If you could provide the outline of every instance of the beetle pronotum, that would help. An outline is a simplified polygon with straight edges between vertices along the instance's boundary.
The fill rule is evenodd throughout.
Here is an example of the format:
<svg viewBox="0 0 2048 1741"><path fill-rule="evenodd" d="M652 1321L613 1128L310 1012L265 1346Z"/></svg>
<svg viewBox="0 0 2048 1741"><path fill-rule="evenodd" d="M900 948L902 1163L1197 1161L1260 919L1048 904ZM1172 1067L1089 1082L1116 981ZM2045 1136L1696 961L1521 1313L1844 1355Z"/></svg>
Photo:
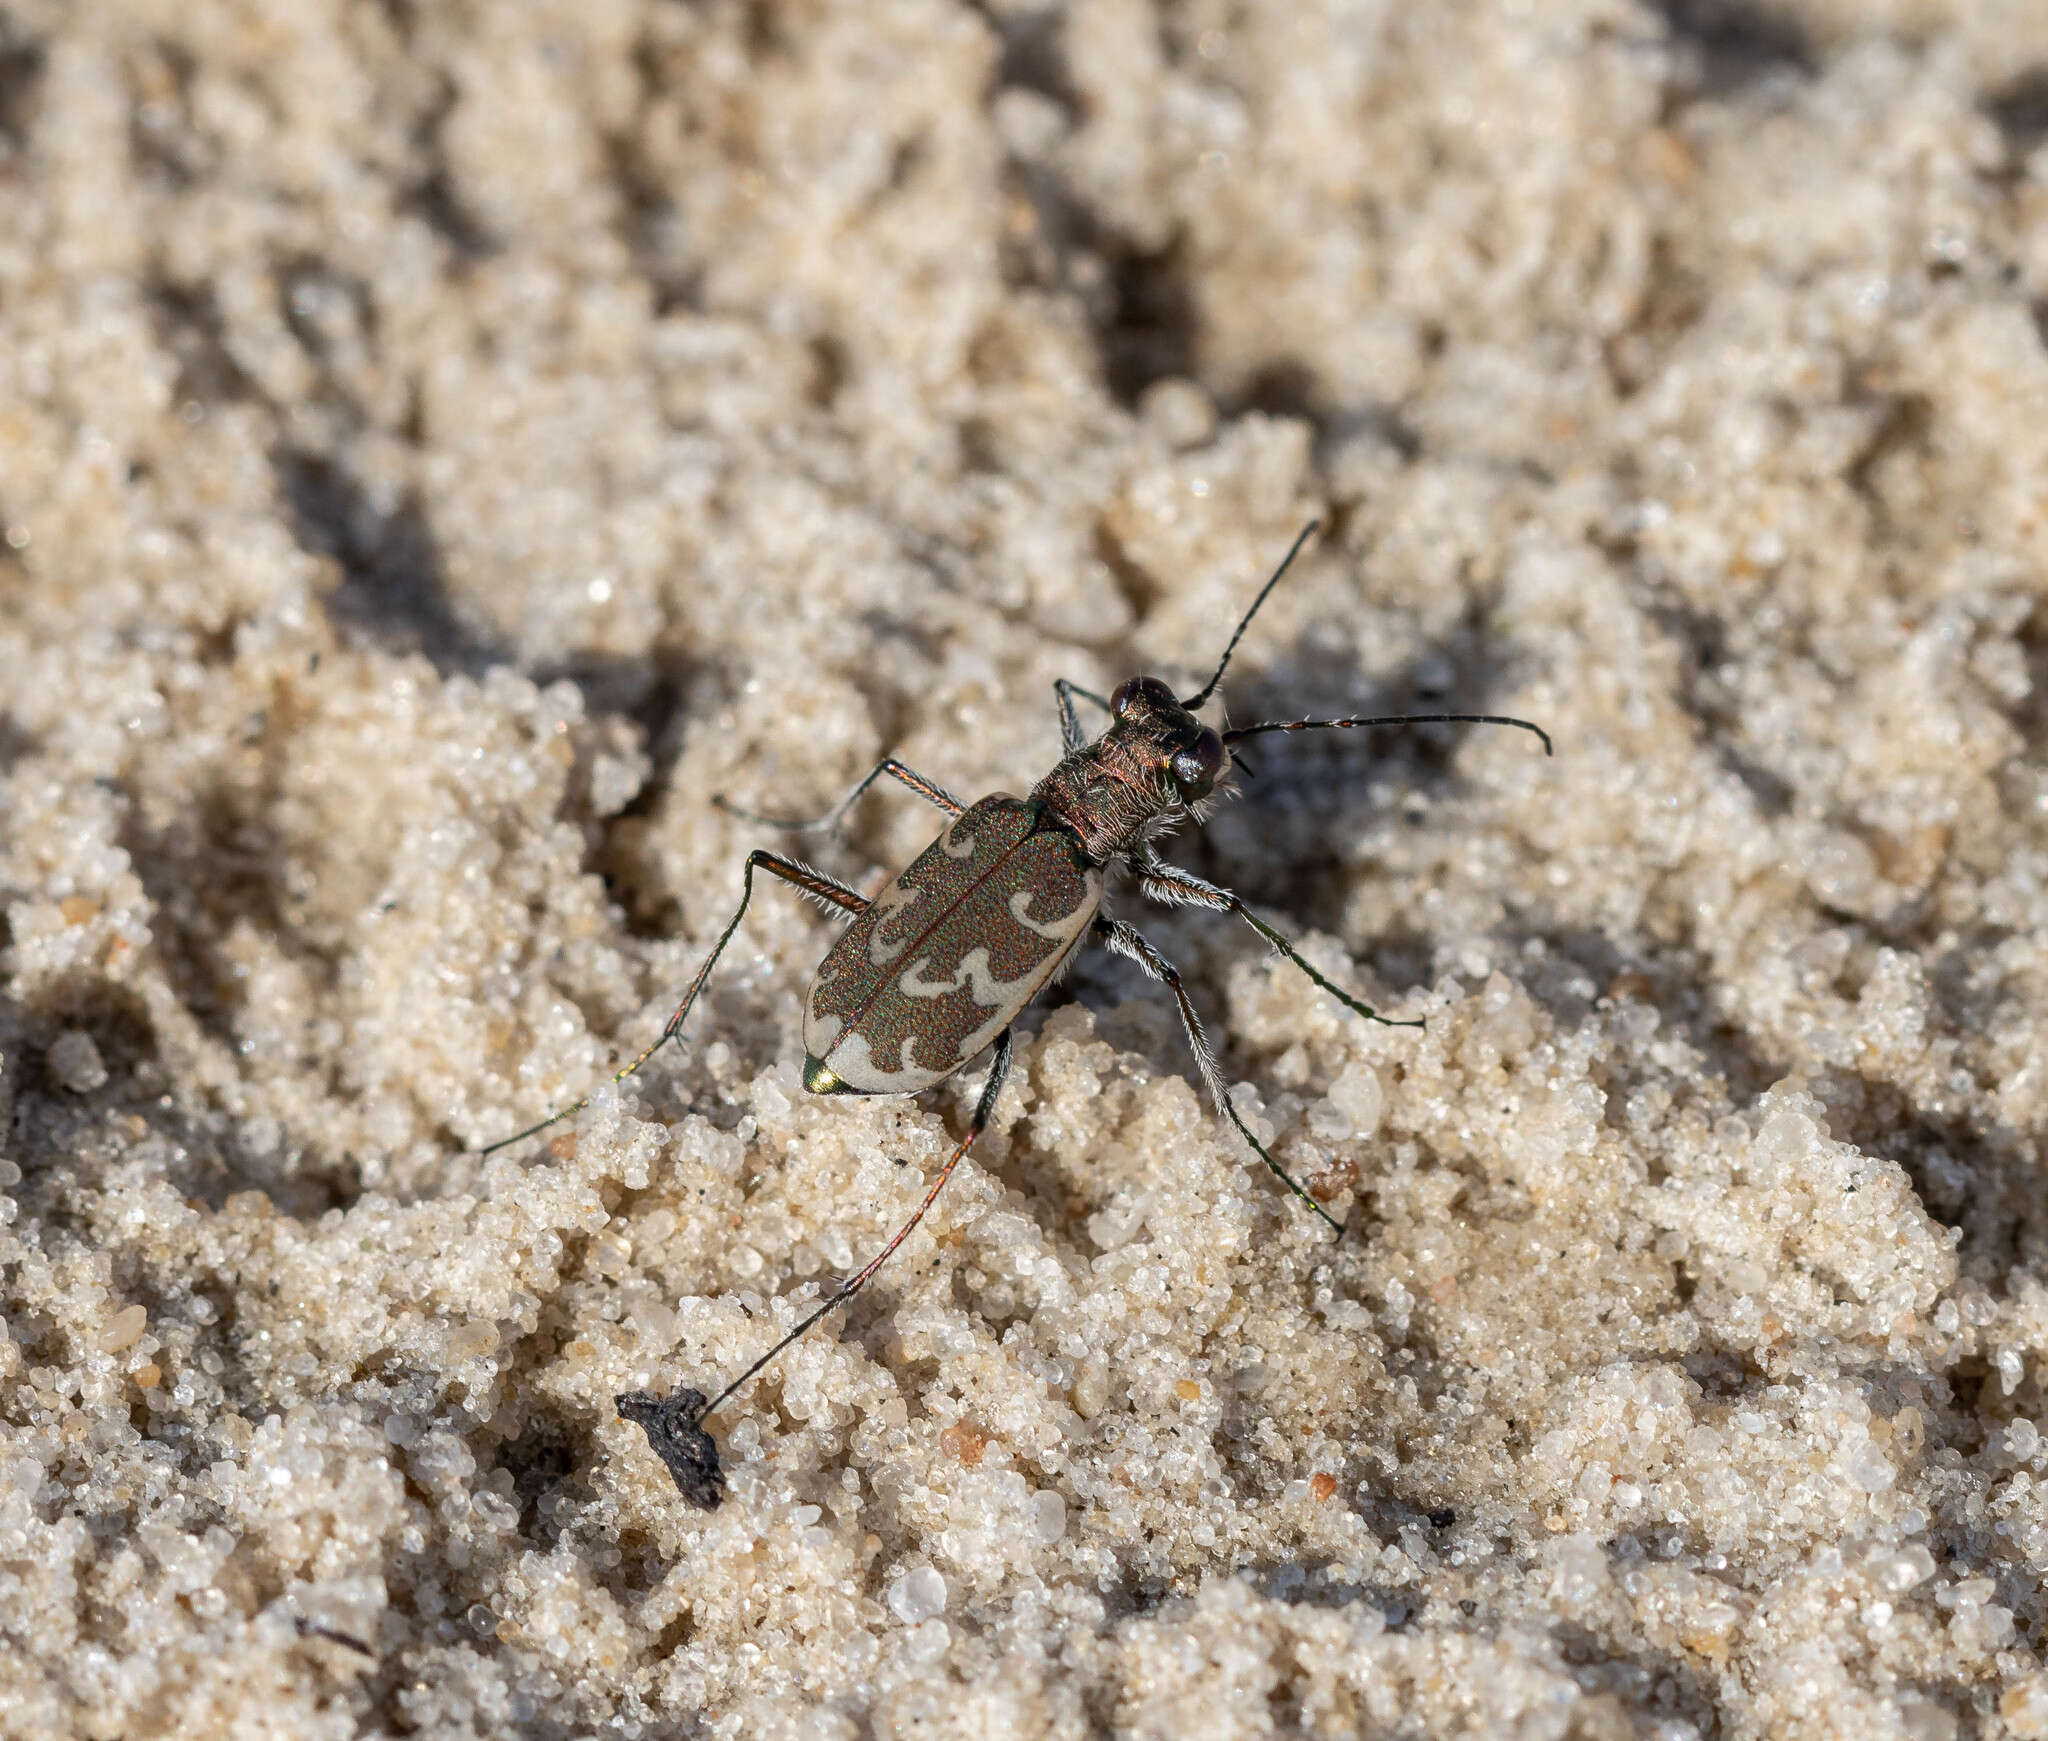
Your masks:
<svg viewBox="0 0 2048 1741"><path fill-rule="evenodd" d="M1551 754L1551 739L1533 722L1502 716L1450 713L1261 722L1217 731L1195 716L1215 692L1248 625L1318 525L1308 524L1244 614L1206 685L1184 700L1154 676L1131 677L1106 700L1061 678L1055 684L1064 756L1024 799L996 793L969 806L892 757L883 759L824 819L802 824L732 812L789 832L829 832L883 775L905 785L949 817L938 839L871 898L804 864L758 849L746 858L741 901L658 1038L611 1079L630 1078L681 1028L751 903L756 868L853 917L818 969L805 1006L803 1085L814 1094L910 1094L938 1084L993 1047L991 1066L964 1135L935 1175L918 1207L875 1256L711 1400L685 1390L666 1400L635 1392L617 1399L622 1414L642 1424L688 1500L708 1510L720 1501L724 1480L702 1420L816 1324L859 1292L918 1225L989 1120L1010 1066L1015 1019L1091 939L1135 963L1173 995L1199 1072L1215 1104L1277 1180L1337 1235L1342 1227L1285 1171L1238 1114L1179 973L1135 927L1102 912L1105 871L1125 868L1149 898L1237 914L1320 987L1360 1016L1398 1026L1326 978L1235 894L1159 858L1156 843L1185 820L1206 820L1233 766L1229 747L1261 734L1433 723L1504 724L1533 732ZM1111 724L1091 743L1076 718L1076 698L1107 711ZM589 1096L484 1151L488 1153L535 1133L587 1106Z"/></svg>

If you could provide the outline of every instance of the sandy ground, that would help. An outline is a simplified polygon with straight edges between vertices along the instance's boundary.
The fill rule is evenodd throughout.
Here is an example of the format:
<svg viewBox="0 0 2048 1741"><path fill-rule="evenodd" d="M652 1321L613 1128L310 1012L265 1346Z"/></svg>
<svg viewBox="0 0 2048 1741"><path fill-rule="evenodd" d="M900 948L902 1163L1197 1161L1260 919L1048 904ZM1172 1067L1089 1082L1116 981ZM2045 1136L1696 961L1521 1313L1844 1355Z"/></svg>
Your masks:
<svg viewBox="0 0 2048 1741"><path fill-rule="evenodd" d="M535 0L530 4L3 0L0 40L0 1733L10 1737L1856 1736L2048 1735L2048 1219L2038 1147L2048 1120L2048 9L2034 0L1471 0L1467 3ZM1421 1030L1355 1018L1230 920L1119 902L1185 970L1246 1109L1350 1230L1333 1245L1204 1107L1170 1007L1134 970L1096 958L1032 1014L988 1139L871 1292L715 1416L729 1497L692 1511L612 1395L729 1377L889 1234L964 1125L975 1074L917 1100L815 1100L798 1086L800 998L835 925L779 888L762 891L686 1047L557 1135L481 1160L474 1150L577 1094L653 1035L736 900L747 847L791 844L712 802L815 814L889 751L963 795L1026 790L1058 754L1052 679L1201 678L1258 582L1311 515L1326 531L1248 635L1225 691L1234 718L1473 707L1538 719L1558 741L1466 728L1270 742L1244 795L1175 854L1241 890L1331 977ZM869 889L932 836L934 813L898 791L870 797L819 863Z"/></svg>

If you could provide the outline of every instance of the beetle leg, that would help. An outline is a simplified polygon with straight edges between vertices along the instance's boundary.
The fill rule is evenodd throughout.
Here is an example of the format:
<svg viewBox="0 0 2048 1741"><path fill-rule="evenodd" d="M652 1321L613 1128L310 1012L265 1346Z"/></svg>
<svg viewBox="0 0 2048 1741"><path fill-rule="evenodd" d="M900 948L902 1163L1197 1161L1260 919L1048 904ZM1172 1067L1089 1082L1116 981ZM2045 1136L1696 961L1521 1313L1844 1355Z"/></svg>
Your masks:
<svg viewBox="0 0 2048 1741"><path fill-rule="evenodd" d="M1156 858L1148 851L1137 854L1134 860L1142 891L1149 897L1171 904L1195 906L1237 914L1315 983L1354 1012L1383 1025L1406 1027L1423 1027L1423 1021L1385 1018L1334 983L1307 961L1277 930L1255 915L1239 895Z"/></svg>
<svg viewBox="0 0 2048 1741"><path fill-rule="evenodd" d="M863 895L813 868L757 849L746 860L741 903L686 989L685 996L657 1038L609 1080L615 1084L635 1075L664 1044L677 1035L711 972L746 913L752 897L752 874L758 866L785 880L805 894L856 916L872 903ZM539 1132L584 1109L592 1097L587 1095L526 1129L477 1151L485 1156Z"/></svg>
<svg viewBox="0 0 2048 1741"><path fill-rule="evenodd" d="M1148 975L1166 986L1177 1002L1187 1038L1199 1070L1214 1101L1261 1160L1282 1184L1341 1238L1343 1227L1286 1171L1252 1133L1235 1108L1197 1014L1178 972L1132 924L1100 917L1094 922L1094 934L1110 951L1138 964Z"/></svg>
<svg viewBox="0 0 2048 1741"><path fill-rule="evenodd" d="M727 813L747 822L795 833L834 832L855 803L884 775L895 779L953 818L962 814L966 806L941 787L891 756L880 761L827 816L811 821L792 820L749 811L732 804L722 794L714 797L713 802Z"/></svg>
<svg viewBox="0 0 2048 1741"><path fill-rule="evenodd" d="M1107 699L1063 678L1055 680L1054 686L1059 709L1063 751L1070 752L1081 747L1088 741L1079 724L1072 701L1076 696L1090 702L1106 713L1112 711Z"/></svg>
<svg viewBox="0 0 2048 1741"><path fill-rule="evenodd" d="M986 1128L1008 1073L1012 1051L1012 1031L1007 1029L996 1039L990 1070L965 1134L933 1179L918 1207L882 1248L866 1265L773 1345L696 1414L698 1424L826 1316L852 1298L888 1260L929 1211L966 1152Z"/></svg>

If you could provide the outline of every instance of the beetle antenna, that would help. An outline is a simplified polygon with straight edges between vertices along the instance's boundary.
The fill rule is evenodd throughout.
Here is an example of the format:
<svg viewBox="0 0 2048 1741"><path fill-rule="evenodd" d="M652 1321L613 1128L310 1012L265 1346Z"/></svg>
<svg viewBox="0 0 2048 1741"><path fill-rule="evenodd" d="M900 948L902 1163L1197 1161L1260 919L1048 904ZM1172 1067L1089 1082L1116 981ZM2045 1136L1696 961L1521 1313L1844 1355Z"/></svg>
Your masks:
<svg viewBox="0 0 2048 1741"><path fill-rule="evenodd" d="M1265 733L1290 733L1318 729L1343 729L1385 726L1410 726L1433 723L1474 723L1510 726L1531 732L1541 740L1546 756L1555 754L1550 734L1532 722L1515 717L1450 713L1390 716L1361 716L1324 720L1268 721L1225 730L1221 735L1225 744L1230 745L1250 736Z"/></svg>
<svg viewBox="0 0 2048 1741"><path fill-rule="evenodd" d="M1240 621L1208 683L1196 694L1181 701L1180 705L1191 712L1203 705L1216 689L1240 639L1268 596L1275 588L1305 543L1319 529L1320 521L1312 519L1302 530L1271 577L1266 583Z"/></svg>

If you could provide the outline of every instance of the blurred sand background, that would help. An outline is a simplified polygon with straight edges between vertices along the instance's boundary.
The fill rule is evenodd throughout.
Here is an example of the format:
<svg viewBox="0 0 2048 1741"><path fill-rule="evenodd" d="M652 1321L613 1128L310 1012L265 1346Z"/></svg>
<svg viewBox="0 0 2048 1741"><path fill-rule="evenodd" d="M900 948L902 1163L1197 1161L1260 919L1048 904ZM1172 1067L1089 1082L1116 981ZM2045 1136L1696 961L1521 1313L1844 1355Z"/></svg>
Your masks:
<svg viewBox="0 0 2048 1741"><path fill-rule="evenodd" d="M2034 0L1460 0L1456 3L535 0L530 4L0 0L0 1733L10 1737L1856 1736L2048 1735L2048 1219L2038 1145L2048 1121L2048 9ZM1025 790L1058 753L1052 679L1199 678L1258 582L1312 514L1326 531L1247 639L1226 691L1234 717L1454 707L1529 715L1558 739L1462 729L1271 743L1246 796L1175 854L1243 891L1335 978L1426 1029L1364 1024L1221 918L1135 912L1187 974L1247 1106L1352 1229L1330 1246L1201 1105L1169 1003L1124 966L1093 961L1038 1011L989 1138L873 1290L715 1418L733 1487L716 1515L688 1511L612 1394L729 1376L888 1234L961 1127L977 1076L917 1101L814 1101L797 1087L799 997L834 925L770 885L682 1051L552 1142L476 1157L651 1038L735 900L747 847L785 844L711 802L818 813L889 750L961 794ZM815 856L864 887L931 837L933 813L892 792Z"/></svg>

